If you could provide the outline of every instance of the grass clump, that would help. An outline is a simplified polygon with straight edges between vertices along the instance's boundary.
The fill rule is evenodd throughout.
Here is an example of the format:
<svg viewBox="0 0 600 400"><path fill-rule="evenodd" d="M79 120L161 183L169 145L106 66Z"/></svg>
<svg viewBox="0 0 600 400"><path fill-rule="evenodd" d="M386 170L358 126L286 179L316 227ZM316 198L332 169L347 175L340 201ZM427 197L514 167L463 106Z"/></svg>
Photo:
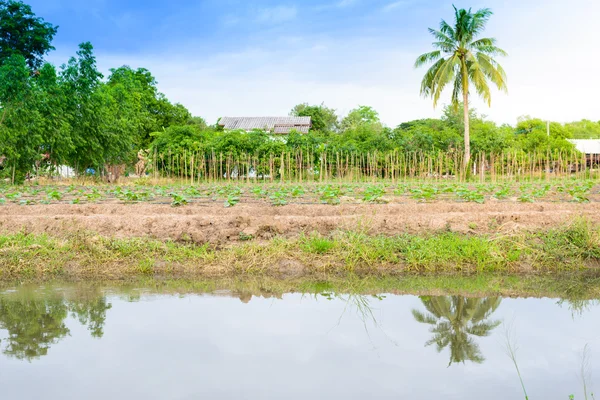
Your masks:
<svg viewBox="0 0 600 400"><path fill-rule="evenodd" d="M328 238L316 233L295 238L276 237L266 242L252 240L250 235L245 235L235 244L221 247L207 243L198 244L191 240L163 241L146 238L119 239L102 237L89 233L81 232L60 238L22 233L0 236L0 280L15 279L94 278L120 278L142 275L177 276L190 278L224 276L278 276L280 264L293 265L304 277L324 273L393 276L401 274L427 274L432 275L493 273L497 275L551 273L587 270L595 270L600 264L600 230L588 221L579 219L569 225L538 232L518 232L510 235L502 234L479 235L442 231L425 234L371 235L364 231L339 231Z"/></svg>
<svg viewBox="0 0 600 400"><path fill-rule="evenodd" d="M317 234L313 234L308 237L304 237L300 239L300 248L304 251L308 253L317 254L323 254L327 253L335 246L335 242L332 240L321 236Z"/></svg>

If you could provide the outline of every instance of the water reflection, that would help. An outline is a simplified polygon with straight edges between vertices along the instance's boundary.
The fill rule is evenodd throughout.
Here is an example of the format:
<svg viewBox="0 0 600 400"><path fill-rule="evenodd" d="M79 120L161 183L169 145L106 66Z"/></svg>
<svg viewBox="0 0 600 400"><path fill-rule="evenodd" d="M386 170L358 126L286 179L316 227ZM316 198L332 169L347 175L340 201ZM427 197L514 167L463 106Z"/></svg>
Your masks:
<svg viewBox="0 0 600 400"><path fill-rule="evenodd" d="M0 328L8 331L8 337L0 341L0 347L5 355L19 359L31 361L46 355L51 346L71 333L65 322L66 318L70 315L88 328L93 337L102 337L104 324L106 319L106 311L112 307L99 292L87 292L83 294L76 293L72 298L61 292L49 291L38 292L27 290L21 290L13 292L0 294Z"/></svg>
<svg viewBox="0 0 600 400"><path fill-rule="evenodd" d="M205 295L138 287L100 288L85 284L30 290L23 286L14 291L0 291L0 397L9 399L110 398L146 399L249 398L272 399L338 398L351 399L441 398L448 400L471 398L498 400L524 398L519 383L520 373L532 399L568 398L570 392L580 399L590 392L578 374L591 381L584 372L599 373L596 361L600 326L600 308L590 308L582 318L572 318L570 309L581 310L594 302L565 302L562 308L556 305L558 299L516 299L447 297L379 296L335 293L331 288L310 294L278 294L268 292L224 290ZM502 331L497 320L515 321L520 344L518 373L504 349ZM588 349L583 362L580 351Z"/></svg>
<svg viewBox="0 0 600 400"><path fill-rule="evenodd" d="M488 320L501 303L501 299L496 297L482 298L469 298L458 296L443 296L435 297L424 296L419 297L427 312L412 309L412 313L416 321L426 324L431 325L430 331L434 336L424 344L427 346L435 345L438 352L448 347L450 351L450 360L448 366L454 363L463 363L468 360L477 363L482 363L485 359L477 343L473 337L482 337L487 336L502 323L497 320Z"/></svg>

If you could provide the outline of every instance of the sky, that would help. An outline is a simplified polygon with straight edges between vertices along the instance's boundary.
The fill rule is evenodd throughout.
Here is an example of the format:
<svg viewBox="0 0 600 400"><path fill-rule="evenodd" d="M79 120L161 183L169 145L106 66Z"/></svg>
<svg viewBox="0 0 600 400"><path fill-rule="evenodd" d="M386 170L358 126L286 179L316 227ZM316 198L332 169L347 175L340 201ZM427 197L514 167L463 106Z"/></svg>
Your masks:
<svg viewBox="0 0 600 400"><path fill-rule="evenodd" d="M124 65L148 68L157 79L159 88L171 101L182 103L194 114L214 123L221 116L286 116L295 104L325 104L343 115L361 104L375 107L385 125L393 127L404 121L441 116L442 106L434 109L432 100L419 96L420 82L426 70L413 67L416 56L432 50L428 27L437 28L441 19L453 20L452 2L441 0L44 0L26 0L36 14L59 27L54 43L55 49L47 59L58 66L76 53L78 43L90 41L94 46L99 68L107 75L110 69ZM600 6L599 0L471 0L454 0L458 8L491 8L494 13L484 36L494 37L509 56L500 60L508 75L508 93L493 91L491 107L474 97L472 103L478 112L499 123L515 124L524 115L563 122L583 119L600 120L600 109L597 93L600 89L598 38ZM441 105L450 101L450 91L441 97Z"/></svg>

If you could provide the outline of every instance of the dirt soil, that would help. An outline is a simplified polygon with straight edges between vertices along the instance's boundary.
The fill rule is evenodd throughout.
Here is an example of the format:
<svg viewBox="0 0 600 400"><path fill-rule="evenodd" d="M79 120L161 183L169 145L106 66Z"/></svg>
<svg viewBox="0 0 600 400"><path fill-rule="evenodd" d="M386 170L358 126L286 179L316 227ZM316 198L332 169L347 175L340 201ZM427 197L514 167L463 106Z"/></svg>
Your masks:
<svg viewBox="0 0 600 400"><path fill-rule="evenodd" d="M221 203L205 205L192 205L176 208L169 205L135 204L34 205L30 206L8 205L0 207L0 234L21 232L34 233L48 233L56 237L76 231L87 231L110 237L147 237L199 243L225 244L252 238L266 240L278 236L292 238L304 233L318 232L326 235L338 230L360 230L370 234L393 235L403 233L419 233L443 230L462 232L497 232L510 233L521 230L532 230L546 229L573 221L577 217L582 216L595 223L600 223L600 203L581 204L560 202L527 204L512 202L489 202L485 204L436 202L428 203L341 205L289 205L278 207L262 204L239 204L231 208L224 208Z"/></svg>

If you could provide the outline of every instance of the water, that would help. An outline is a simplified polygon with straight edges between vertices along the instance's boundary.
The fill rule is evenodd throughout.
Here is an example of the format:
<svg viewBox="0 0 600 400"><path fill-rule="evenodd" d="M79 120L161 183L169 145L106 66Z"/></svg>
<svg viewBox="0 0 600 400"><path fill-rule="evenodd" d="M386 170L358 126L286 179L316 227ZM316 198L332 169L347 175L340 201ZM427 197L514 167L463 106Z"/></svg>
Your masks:
<svg viewBox="0 0 600 400"><path fill-rule="evenodd" d="M588 345L586 372L590 392L594 387L594 377L600 377L600 310L593 301L583 307L550 299L468 299L461 297L310 295L290 294L275 298L224 295L185 295L127 294L96 289L72 287L10 290L0 293L0 398L5 399L433 399L524 399L517 373L505 347L507 329L517 343L517 360L530 399L553 399L584 398L581 370L583 349Z"/></svg>

